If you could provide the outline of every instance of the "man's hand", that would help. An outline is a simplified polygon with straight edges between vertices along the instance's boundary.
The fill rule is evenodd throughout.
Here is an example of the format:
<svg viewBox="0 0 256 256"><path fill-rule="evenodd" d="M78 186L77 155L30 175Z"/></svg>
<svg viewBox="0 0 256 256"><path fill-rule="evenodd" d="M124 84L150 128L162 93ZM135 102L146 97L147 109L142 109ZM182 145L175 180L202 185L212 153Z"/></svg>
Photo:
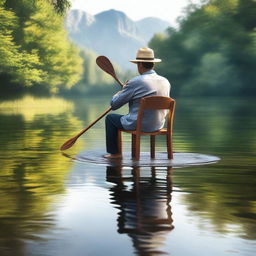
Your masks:
<svg viewBox="0 0 256 256"><path fill-rule="evenodd" d="M124 84L123 83L123 87L127 85L129 81L130 80L126 80Z"/></svg>

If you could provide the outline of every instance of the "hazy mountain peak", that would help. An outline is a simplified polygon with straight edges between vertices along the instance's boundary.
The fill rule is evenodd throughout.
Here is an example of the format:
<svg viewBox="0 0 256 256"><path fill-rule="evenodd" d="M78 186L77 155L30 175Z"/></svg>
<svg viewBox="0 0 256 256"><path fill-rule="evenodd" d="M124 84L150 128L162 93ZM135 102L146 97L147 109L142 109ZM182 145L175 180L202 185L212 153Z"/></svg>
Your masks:
<svg viewBox="0 0 256 256"><path fill-rule="evenodd" d="M127 68L129 64L128 60L134 57L137 51L137 49L146 45L155 33L163 32L169 25L169 23L160 19L153 17L145 18L136 22L129 18L124 12L113 9L110 9L97 14L93 16L81 10L70 10L66 18L65 24L71 39L82 48L89 48L101 55L106 55L122 66Z"/></svg>
<svg viewBox="0 0 256 256"><path fill-rule="evenodd" d="M140 41L141 40L138 35L138 29L136 25L124 12L113 9L109 9L111 10L104 11L96 15L95 18L97 22L101 24L101 30L108 31L109 35L118 34L125 37L130 37Z"/></svg>
<svg viewBox="0 0 256 256"><path fill-rule="evenodd" d="M99 21L99 20L103 22L107 22L108 24L117 25L122 24L120 23L126 24L130 24L134 25L134 23L125 13L114 9L109 9L111 10L104 11L95 15L95 19Z"/></svg>
<svg viewBox="0 0 256 256"><path fill-rule="evenodd" d="M110 9L99 13L96 15L94 16L98 17L102 17L105 16L103 17L116 18L127 18L127 16L124 12L113 9Z"/></svg>
<svg viewBox="0 0 256 256"><path fill-rule="evenodd" d="M68 31L72 30L77 31L78 31L84 27L85 26L90 26L95 20L94 16L84 11L77 9L75 9L69 12L68 13L65 20L65 25Z"/></svg>

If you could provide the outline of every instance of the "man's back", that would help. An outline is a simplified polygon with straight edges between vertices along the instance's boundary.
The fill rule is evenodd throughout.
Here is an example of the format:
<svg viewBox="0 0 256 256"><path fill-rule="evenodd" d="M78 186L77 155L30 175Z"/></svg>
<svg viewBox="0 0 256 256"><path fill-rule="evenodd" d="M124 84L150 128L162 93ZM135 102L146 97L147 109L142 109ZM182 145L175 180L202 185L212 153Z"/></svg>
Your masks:
<svg viewBox="0 0 256 256"><path fill-rule="evenodd" d="M140 99L147 96L154 96L152 95L161 96L169 96L170 88L170 84L167 79L163 77L158 75L154 70L149 70L141 75L131 79L121 92L117 93L113 98L111 102L112 109L116 109L129 102L129 113L121 118L122 126L127 130L135 130L136 126L137 115L139 107ZM143 131L154 131L163 127L166 111L162 110L156 111L147 111L145 112L142 125Z"/></svg>

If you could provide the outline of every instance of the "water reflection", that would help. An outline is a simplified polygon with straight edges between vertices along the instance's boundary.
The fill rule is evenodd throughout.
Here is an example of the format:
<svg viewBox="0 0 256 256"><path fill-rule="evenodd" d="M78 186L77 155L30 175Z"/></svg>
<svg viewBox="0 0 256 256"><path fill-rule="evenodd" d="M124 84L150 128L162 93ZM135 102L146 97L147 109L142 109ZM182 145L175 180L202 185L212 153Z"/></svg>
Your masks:
<svg viewBox="0 0 256 256"><path fill-rule="evenodd" d="M249 166L237 166L233 163L229 166L225 166L226 162L223 161L215 165L210 165L206 167L196 167L188 169L181 169L175 173L175 184L184 194L182 197L182 203L186 206L190 213L190 214L201 218L200 224L202 228L202 223L209 222L208 226L216 232L223 235L228 235L235 234L243 239L256 240L256 216L255 212L256 192L256 180L255 171Z"/></svg>
<svg viewBox="0 0 256 256"><path fill-rule="evenodd" d="M188 98L186 99L178 99L177 110L176 108L174 127L174 148L176 151L189 152L203 152L219 156L228 155L234 160L239 157L238 165L241 161L245 163L249 161L255 166L256 138L256 121L255 117L256 115L255 100L252 98L195 98Z"/></svg>
<svg viewBox="0 0 256 256"><path fill-rule="evenodd" d="M186 241L187 248L194 247L192 255L208 255L200 252L202 241L212 250L218 243L219 251L213 255L227 255L226 249L232 250L234 244L240 243L241 248L237 249L237 255L253 255L253 243L256 238L256 217L255 213L256 191L255 159L256 145L256 110L254 100L200 100L194 99L179 100L174 130L174 147L176 152L195 152L220 156L222 160L217 164L201 167L182 168L174 172L176 193L172 192L172 181L171 170L161 169L135 169L107 168L107 184L105 177L105 167L81 164L75 176L77 183L74 189L79 193L69 194L69 189L65 183L68 175L75 164L61 155L59 151L60 145L94 120L108 107L109 101L108 97L96 100L94 98L67 100L57 98L39 99L25 97L21 99L0 100L0 255L26 255L26 246L29 242L40 253L31 255L65 255L67 247L71 248L69 255L77 255L77 247L81 246L81 251L87 250L89 256L91 251L98 250L94 255L101 255L103 249L98 247L100 235L107 233L109 237L106 244L113 249L109 255L122 255L114 249L120 246L119 241L125 247L130 248L126 255L133 255L128 240L132 241L134 249L138 255L158 255L165 252L163 248L169 247L175 255L188 255L181 245ZM71 155L82 150L104 150L104 124L103 119L87 132L67 153ZM69 211L65 212L70 218L63 219L63 207L60 215L56 216L56 204L64 194L71 196L67 204L62 203L68 210L74 206L73 202L78 201L77 208L73 214ZM51 240L51 234L57 231L56 225L62 220L64 227L74 225L73 230L62 231ZM40 248L42 238L48 239L45 244L52 242L56 247L48 254L49 248ZM105 224L106 216L110 221L116 218L112 205L118 209L117 222ZM186 210L178 212L170 207L172 194L172 207L181 206ZM165 142L160 139L157 144L159 152L165 146ZM172 211L175 215L175 232L170 232L173 228ZM93 224L98 227L91 232L87 228ZM130 137L126 138L127 149L130 150ZM108 201L108 188L111 194L111 207ZM105 211L97 211L105 203ZM84 208L78 199L84 198ZM197 248L193 245L195 241L200 241ZM86 219L88 226L81 227ZM146 143L142 150L149 150ZM191 218L197 225L191 225ZM187 231L194 233L194 239ZM62 236L61 242L54 242ZM125 240L119 233L129 238ZM65 242L66 246L61 252L62 247Z"/></svg>
<svg viewBox="0 0 256 256"><path fill-rule="evenodd" d="M127 234L132 240L135 251L140 255L156 255L165 254L165 252L161 251L166 235L174 228L170 202L171 202L172 182L172 169L167 167L167 170L160 170L160 174L155 167L151 167L151 175L148 177L141 177L140 174L141 170L137 167L131 170L132 176L124 174L127 171L119 167L107 167L107 181L116 184L110 188L111 196L111 203L118 209L119 209L117 221L118 231L121 234Z"/></svg>
<svg viewBox="0 0 256 256"><path fill-rule="evenodd" d="M24 240L30 239L35 240L42 239L44 233L53 228L54 224L54 217L51 211L51 204L56 200L56 196L64 193L65 189L64 182L66 175L69 171L72 164L68 161L64 161L58 150L61 139L72 134L74 125L81 125L79 120L72 116L73 104L62 99L58 98L45 99L47 98L36 99L30 96L24 96L24 98L0 102L0 140L1 142L0 153L0 249L1 255L24 255Z"/></svg>

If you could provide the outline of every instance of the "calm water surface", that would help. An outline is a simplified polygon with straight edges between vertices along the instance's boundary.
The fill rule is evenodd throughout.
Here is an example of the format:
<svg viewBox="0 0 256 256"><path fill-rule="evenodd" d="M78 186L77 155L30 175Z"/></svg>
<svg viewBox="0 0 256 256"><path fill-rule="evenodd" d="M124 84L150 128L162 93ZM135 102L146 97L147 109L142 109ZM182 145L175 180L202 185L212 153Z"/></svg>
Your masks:
<svg viewBox="0 0 256 256"><path fill-rule="evenodd" d="M194 152L219 156L222 160L215 164L174 169L165 167L157 168L119 168L74 161L62 155L58 148L64 142L85 127L108 107L109 98L92 97L75 99L51 98L35 98L31 96L26 96L16 99L0 99L0 184L0 255L38 255L46 256L77 255L171 255L175 256L194 255L228 255L255 256L256 246L256 128L256 117L255 99L177 99L174 133L174 148L176 152ZM104 130L104 122L101 121L79 139L74 147L65 152L72 156L84 150L101 150L105 147ZM128 135L124 140L124 149L130 151L130 139ZM157 144L158 150L163 151L165 147L164 141L158 139ZM142 150L148 150L148 142L143 139ZM126 113L125 109L118 113Z"/></svg>

